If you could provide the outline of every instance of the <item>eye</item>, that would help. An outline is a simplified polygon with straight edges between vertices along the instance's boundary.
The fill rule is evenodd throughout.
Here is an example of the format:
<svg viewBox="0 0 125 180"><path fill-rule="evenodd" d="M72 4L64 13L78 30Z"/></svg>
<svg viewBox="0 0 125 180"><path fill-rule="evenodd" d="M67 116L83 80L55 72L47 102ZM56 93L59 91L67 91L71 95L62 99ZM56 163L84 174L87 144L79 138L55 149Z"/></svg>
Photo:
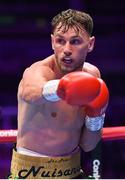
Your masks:
<svg viewBox="0 0 125 180"><path fill-rule="evenodd" d="M57 38L56 40L56 44L57 43L61 45L64 45L65 44L65 40L61 38Z"/></svg>
<svg viewBox="0 0 125 180"><path fill-rule="evenodd" d="M79 39L72 39L70 42L70 44L74 45L78 45L81 44L81 40Z"/></svg>

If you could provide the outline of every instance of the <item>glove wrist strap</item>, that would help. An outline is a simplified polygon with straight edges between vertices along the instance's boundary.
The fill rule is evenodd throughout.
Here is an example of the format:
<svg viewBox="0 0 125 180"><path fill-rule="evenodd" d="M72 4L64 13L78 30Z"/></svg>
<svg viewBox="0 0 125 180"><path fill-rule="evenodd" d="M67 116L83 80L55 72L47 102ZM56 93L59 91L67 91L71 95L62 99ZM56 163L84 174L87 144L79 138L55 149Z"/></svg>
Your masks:
<svg viewBox="0 0 125 180"><path fill-rule="evenodd" d="M60 100L60 99L56 92L57 92L58 86L60 80L51 80L49 81L44 85L42 94L45 99L49 101L54 102Z"/></svg>
<svg viewBox="0 0 125 180"><path fill-rule="evenodd" d="M91 117L87 116L85 118L85 125L87 128L88 129L91 131L97 131L103 128L105 115L104 113L103 115L95 117Z"/></svg>

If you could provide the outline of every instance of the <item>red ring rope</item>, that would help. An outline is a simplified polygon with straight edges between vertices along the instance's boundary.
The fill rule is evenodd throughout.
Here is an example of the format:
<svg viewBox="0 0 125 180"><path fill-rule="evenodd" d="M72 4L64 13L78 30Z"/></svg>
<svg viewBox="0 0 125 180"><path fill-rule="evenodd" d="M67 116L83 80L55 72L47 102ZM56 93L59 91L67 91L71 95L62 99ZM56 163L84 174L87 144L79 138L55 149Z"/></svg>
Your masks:
<svg viewBox="0 0 125 180"><path fill-rule="evenodd" d="M120 126L116 127L107 127L103 128L102 135L102 139L105 140L114 140L121 139L125 139L125 126ZM16 142L17 134L17 130L12 130L13 129L9 130L0 130L0 143L3 143Z"/></svg>
<svg viewBox="0 0 125 180"><path fill-rule="evenodd" d="M103 128L102 135L103 140L115 140L120 139L118 140L123 139L125 139L125 126L118 126L116 127L107 127Z"/></svg>

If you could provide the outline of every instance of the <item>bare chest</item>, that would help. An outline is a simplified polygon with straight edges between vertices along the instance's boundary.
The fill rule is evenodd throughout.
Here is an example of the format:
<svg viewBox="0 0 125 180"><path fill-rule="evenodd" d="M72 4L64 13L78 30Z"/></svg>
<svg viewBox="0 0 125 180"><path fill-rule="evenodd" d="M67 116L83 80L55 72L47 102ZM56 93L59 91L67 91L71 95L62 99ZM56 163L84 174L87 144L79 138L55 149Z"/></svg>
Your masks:
<svg viewBox="0 0 125 180"><path fill-rule="evenodd" d="M51 126L55 126L63 128L73 128L73 127L77 128L81 128L84 122L84 108L80 108L82 107L68 105L65 101L58 101L60 102L53 103L47 102L49 103L44 104L41 110L41 113L49 124L51 124Z"/></svg>
<svg viewBox="0 0 125 180"><path fill-rule="evenodd" d="M65 101L59 101L57 102L46 102L43 104L39 106L35 106L29 105L23 106L22 110L20 111L19 112L19 124L22 126L21 124L24 124L32 129L41 129L45 128L58 129L76 130L82 127L84 123L84 115L85 117L84 108L82 107L68 105Z"/></svg>

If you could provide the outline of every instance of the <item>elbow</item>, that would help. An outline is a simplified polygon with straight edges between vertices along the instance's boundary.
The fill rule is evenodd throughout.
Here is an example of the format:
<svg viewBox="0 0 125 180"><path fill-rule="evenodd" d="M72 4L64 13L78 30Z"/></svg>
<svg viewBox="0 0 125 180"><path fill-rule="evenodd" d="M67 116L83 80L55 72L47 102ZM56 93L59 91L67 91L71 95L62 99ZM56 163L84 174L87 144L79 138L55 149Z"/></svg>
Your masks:
<svg viewBox="0 0 125 180"><path fill-rule="evenodd" d="M83 150L85 152L89 152L95 149L97 145L100 141L99 139L98 141L89 143L90 142L85 142L81 144L80 145L80 146Z"/></svg>
<svg viewBox="0 0 125 180"><path fill-rule="evenodd" d="M94 146L87 145L89 146L85 145L81 145L81 149L82 148L84 152L89 152L96 148L96 145Z"/></svg>

